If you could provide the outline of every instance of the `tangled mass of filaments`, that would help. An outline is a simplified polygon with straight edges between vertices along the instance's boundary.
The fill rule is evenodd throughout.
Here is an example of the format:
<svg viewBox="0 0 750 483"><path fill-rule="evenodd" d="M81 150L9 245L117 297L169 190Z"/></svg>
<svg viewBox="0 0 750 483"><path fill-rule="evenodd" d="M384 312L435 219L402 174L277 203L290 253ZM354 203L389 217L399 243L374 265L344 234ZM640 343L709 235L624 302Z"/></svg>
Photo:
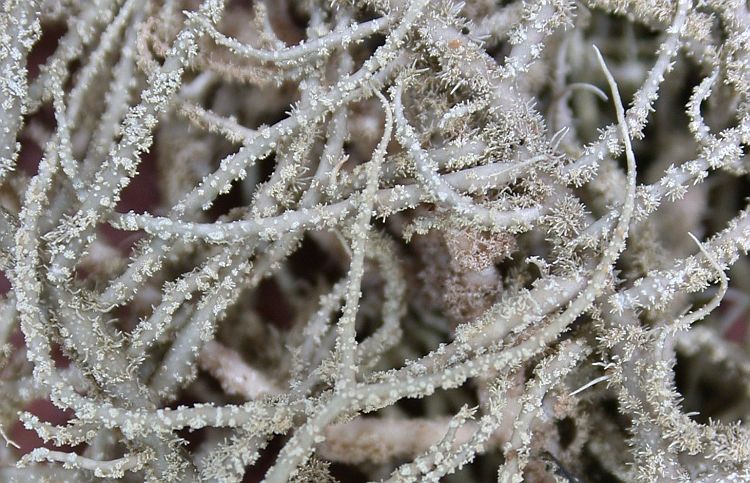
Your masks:
<svg viewBox="0 0 750 483"><path fill-rule="evenodd" d="M745 210L750 139L750 5L743 0L255 0L5 0L0 11L0 411L0 481L63 481L476 482L750 481L750 338L747 317L750 306L750 214Z"/></svg>

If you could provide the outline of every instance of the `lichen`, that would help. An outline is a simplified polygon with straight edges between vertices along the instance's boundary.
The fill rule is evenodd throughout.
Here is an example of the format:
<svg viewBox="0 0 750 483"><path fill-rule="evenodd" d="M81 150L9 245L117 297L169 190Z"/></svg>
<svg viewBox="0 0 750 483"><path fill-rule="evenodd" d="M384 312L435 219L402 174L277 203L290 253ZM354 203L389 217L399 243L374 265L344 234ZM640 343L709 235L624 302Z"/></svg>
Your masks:
<svg viewBox="0 0 750 483"><path fill-rule="evenodd" d="M750 7L745 1L545 0L332 0L6 0L0 10L0 432L0 481L215 481L320 482L376 480L389 482L750 481L750 340L748 336L750 212L743 206L750 140Z"/></svg>

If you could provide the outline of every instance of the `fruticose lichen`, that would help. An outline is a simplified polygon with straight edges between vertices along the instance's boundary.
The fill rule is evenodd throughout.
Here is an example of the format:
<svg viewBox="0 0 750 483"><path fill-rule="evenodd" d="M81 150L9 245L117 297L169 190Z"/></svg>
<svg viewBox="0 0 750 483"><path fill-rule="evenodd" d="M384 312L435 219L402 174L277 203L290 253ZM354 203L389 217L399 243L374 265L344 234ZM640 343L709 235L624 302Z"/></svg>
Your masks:
<svg viewBox="0 0 750 483"><path fill-rule="evenodd" d="M4 0L0 14L0 310L0 435L0 481L31 481L408 482L575 482L750 481L750 342L747 319L750 308L750 213L747 209L750 134L750 4L743 0L297 0Z"/></svg>

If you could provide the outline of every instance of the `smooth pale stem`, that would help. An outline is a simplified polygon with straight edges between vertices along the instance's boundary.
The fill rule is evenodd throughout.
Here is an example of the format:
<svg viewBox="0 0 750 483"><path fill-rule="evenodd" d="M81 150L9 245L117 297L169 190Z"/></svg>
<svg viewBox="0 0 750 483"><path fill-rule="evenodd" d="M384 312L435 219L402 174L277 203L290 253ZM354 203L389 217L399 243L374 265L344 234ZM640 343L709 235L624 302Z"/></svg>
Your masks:
<svg viewBox="0 0 750 483"><path fill-rule="evenodd" d="M610 376L606 375L605 376L601 376L592 380L569 394L569 396L574 396L595 385L599 383L610 379Z"/></svg>

